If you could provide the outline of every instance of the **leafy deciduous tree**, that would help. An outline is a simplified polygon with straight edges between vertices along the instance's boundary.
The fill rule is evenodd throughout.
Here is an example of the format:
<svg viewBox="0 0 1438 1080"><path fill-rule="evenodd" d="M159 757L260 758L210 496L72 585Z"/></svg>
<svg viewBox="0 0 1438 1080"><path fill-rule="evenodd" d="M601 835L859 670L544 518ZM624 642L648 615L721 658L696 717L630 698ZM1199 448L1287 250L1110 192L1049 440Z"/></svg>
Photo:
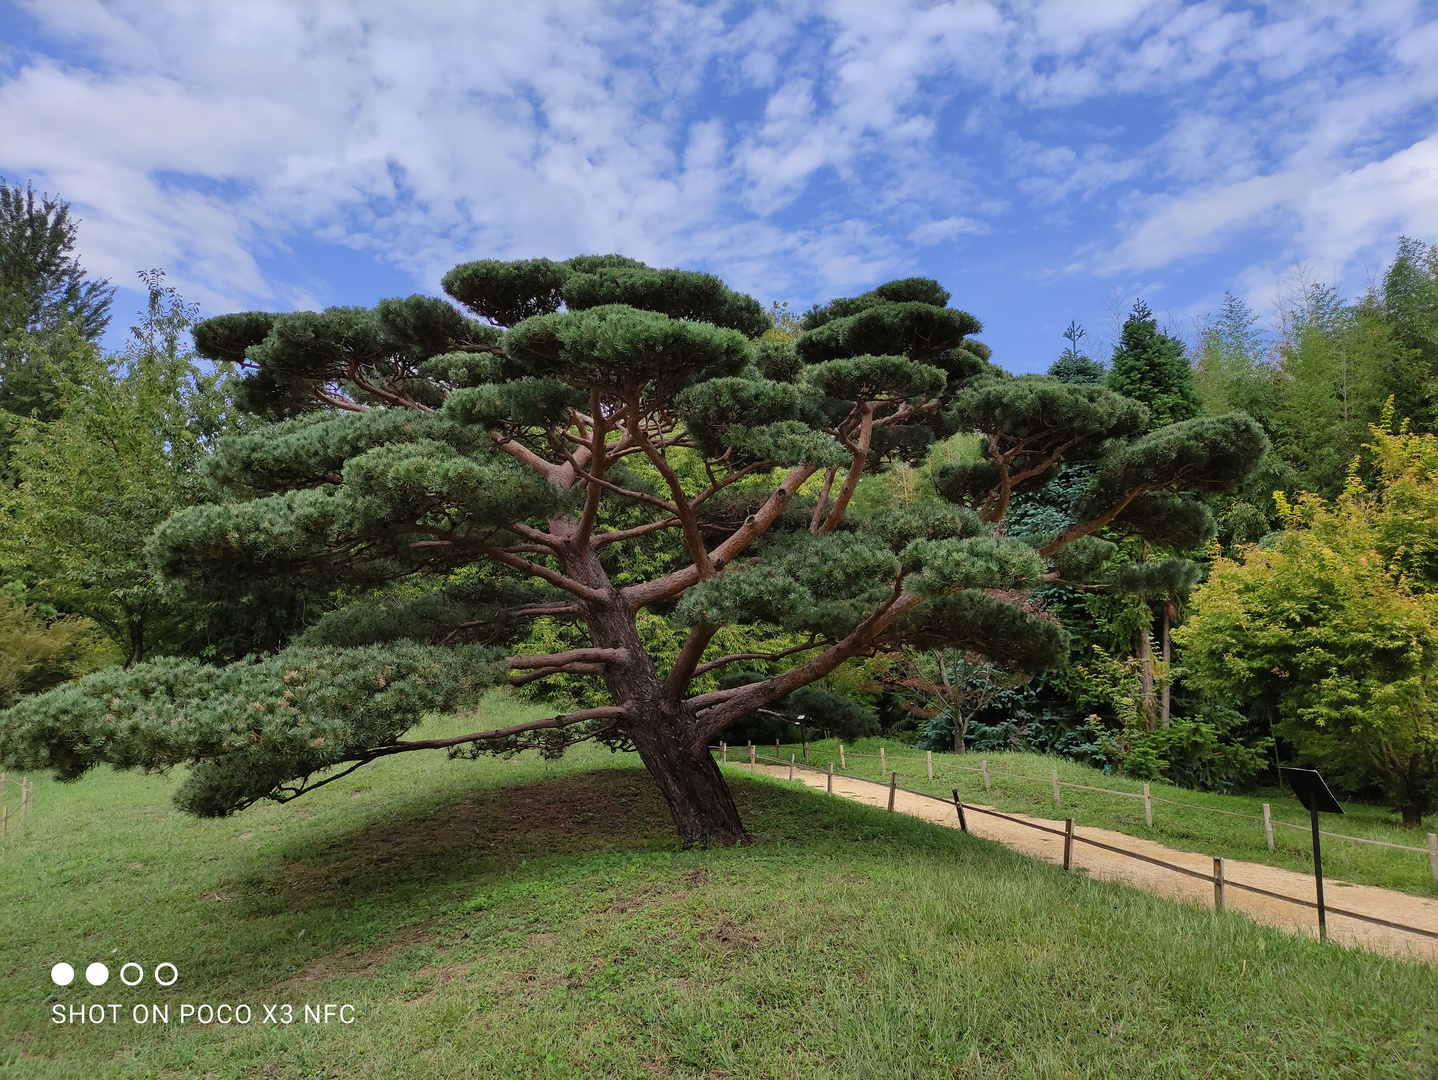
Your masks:
<svg viewBox="0 0 1438 1080"><path fill-rule="evenodd" d="M1335 771L1351 789L1377 785L1411 827L1438 803L1438 484L1438 437L1373 427L1369 446L1377 479L1370 489L1353 471L1343 494L1333 504L1311 494L1283 506L1286 530L1272 547L1245 549L1242 560L1216 559L1210 579L1194 593L1189 624L1177 631L1193 681L1200 687L1244 699L1309 761Z"/></svg>
<svg viewBox="0 0 1438 1080"><path fill-rule="evenodd" d="M91 622L79 617L44 617L26 608L6 592L0 592L0 707L9 707L20 694L40 692L112 662L112 651Z"/></svg>
<svg viewBox="0 0 1438 1080"><path fill-rule="evenodd" d="M127 351L109 360L92 344L72 339L73 352L55 367L62 375L54 417L18 421L10 462L15 488L0 493L4 530L0 540L0 559L10 576L27 587L27 597L95 621L132 665L141 661L154 643L180 634L144 551L151 532L174 511L202 500L205 488L199 471L209 443L226 424L223 373L202 374L181 344L195 315L154 270L142 276L149 291L149 305Z"/></svg>

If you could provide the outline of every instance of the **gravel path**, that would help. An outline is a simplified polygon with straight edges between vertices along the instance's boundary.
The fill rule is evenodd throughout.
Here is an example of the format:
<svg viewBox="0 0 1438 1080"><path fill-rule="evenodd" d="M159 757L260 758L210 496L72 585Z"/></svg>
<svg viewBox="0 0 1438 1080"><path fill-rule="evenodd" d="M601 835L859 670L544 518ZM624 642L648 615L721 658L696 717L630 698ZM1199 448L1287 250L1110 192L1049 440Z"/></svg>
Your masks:
<svg viewBox="0 0 1438 1080"><path fill-rule="evenodd" d="M1096 878L1122 882L1168 898L1214 905L1213 856L1173 849L1151 841L1102 828L1076 827L1075 834L1203 873L1208 880L1199 880L1135 859L1076 842L1071 863ZM1312 876L1262 864L1225 859L1225 908L1244 912L1255 921L1317 938L1317 911L1230 887L1234 881L1310 902L1316 898ZM1325 878L1325 900L1330 905L1394 922L1438 931L1438 902L1396 891ZM1438 962L1438 940L1346 918L1328 911L1328 936L1337 942L1403 958ZM1063 838L977 812L966 815L971 833L997 841L1021 853L1062 865ZM953 805L898 790L895 794L895 810L955 829L959 826ZM887 807L888 788L835 774L834 793L858 802ZM827 782L824 774L796 769L795 781L823 790ZM1063 821L1010 813L1014 818L1062 831ZM757 765L757 772L787 780L789 766Z"/></svg>

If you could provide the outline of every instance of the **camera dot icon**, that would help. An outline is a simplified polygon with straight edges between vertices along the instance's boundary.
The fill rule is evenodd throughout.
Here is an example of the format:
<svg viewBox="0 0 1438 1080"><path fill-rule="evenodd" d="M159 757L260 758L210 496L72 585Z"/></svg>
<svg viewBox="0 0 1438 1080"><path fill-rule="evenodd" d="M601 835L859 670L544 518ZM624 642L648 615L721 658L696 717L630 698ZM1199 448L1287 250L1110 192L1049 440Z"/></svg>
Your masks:
<svg viewBox="0 0 1438 1080"><path fill-rule="evenodd" d="M58 986L68 986L74 981L75 975L74 969L68 962L58 962L51 968L51 979Z"/></svg>
<svg viewBox="0 0 1438 1080"><path fill-rule="evenodd" d="M85 977L88 983L93 986L102 986L109 980L109 970L105 964L95 961L86 968Z"/></svg>

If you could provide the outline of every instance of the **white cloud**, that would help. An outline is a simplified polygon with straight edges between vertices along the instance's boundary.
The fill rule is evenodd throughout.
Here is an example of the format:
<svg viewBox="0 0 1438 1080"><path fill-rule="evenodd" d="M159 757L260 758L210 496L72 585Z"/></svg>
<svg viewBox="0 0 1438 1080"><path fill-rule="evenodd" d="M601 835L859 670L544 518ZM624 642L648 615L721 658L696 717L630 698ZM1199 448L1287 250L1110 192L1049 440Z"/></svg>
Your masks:
<svg viewBox="0 0 1438 1080"><path fill-rule="evenodd" d="M965 234L974 234L988 232L988 227L981 222L969 218L956 216L937 221L926 222L910 232L907 237L916 245L925 246L941 243Z"/></svg>
<svg viewBox="0 0 1438 1080"><path fill-rule="evenodd" d="M308 287L270 280L261 261L297 238L315 236L386 259L428 287L459 258L621 250L647 260L709 266L761 295L809 299L910 267L918 249L1085 212L1109 221L1054 267L1107 274L1153 270L1221 250L1243 232L1280 219L1297 255L1348 260L1399 228L1422 233L1433 219L1433 133L1412 134L1412 118L1438 101L1438 24L1412 3L1290 4L1258 16L1223 3L1134 0L1102 4L789 4L747 9L666 0L642 7L574 0L469 8L433 4L260 2L232 5L47 0L28 11L61 46L48 55L11 55L0 81L0 171L60 191L83 216L86 264L114 278L157 264L206 309L309 302Z"/></svg>
<svg viewBox="0 0 1438 1080"><path fill-rule="evenodd" d="M1304 247L1312 256L1339 263L1370 253L1375 244L1398 234L1433 237L1438 224L1438 133L1382 160L1345 172L1306 192L1300 210L1302 217Z"/></svg>

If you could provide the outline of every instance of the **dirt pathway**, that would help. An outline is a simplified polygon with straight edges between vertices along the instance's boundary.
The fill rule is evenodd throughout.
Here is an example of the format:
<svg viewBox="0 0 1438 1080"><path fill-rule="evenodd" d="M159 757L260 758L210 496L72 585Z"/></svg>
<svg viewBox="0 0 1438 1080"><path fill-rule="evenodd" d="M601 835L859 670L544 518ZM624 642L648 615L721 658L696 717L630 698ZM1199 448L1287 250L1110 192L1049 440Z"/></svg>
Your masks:
<svg viewBox="0 0 1438 1080"><path fill-rule="evenodd" d="M1200 880L1134 859L1075 842L1072 863L1097 878L1125 883L1164 897L1213 906L1213 856L1178 850L1140 838L1097 827L1076 827L1075 834L1200 872L1209 880ZM1438 930L1438 902L1387 889L1325 879L1325 901L1338 908L1417 927ZM1330 910L1326 918L1330 938L1344 944L1409 959L1438 962L1438 940L1338 916ZM1062 865L1063 838L976 812L967 815L969 831L1027 855ZM1225 890L1226 909L1244 912L1256 921L1294 933L1317 937L1317 911L1233 888ZM1310 902L1316 898L1312 876L1262 864L1225 859L1225 876L1228 883L1239 882ZM959 828L954 806L899 790L895 794L895 810L952 828ZM887 787L835 774L834 793L858 802L887 807ZM827 784L824 774L797 769L794 778L822 791ZM1064 822L1010 813L1015 818L1062 831ZM756 771L787 780L789 766L759 766ZM747 763L729 767L749 770Z"/></svg>

